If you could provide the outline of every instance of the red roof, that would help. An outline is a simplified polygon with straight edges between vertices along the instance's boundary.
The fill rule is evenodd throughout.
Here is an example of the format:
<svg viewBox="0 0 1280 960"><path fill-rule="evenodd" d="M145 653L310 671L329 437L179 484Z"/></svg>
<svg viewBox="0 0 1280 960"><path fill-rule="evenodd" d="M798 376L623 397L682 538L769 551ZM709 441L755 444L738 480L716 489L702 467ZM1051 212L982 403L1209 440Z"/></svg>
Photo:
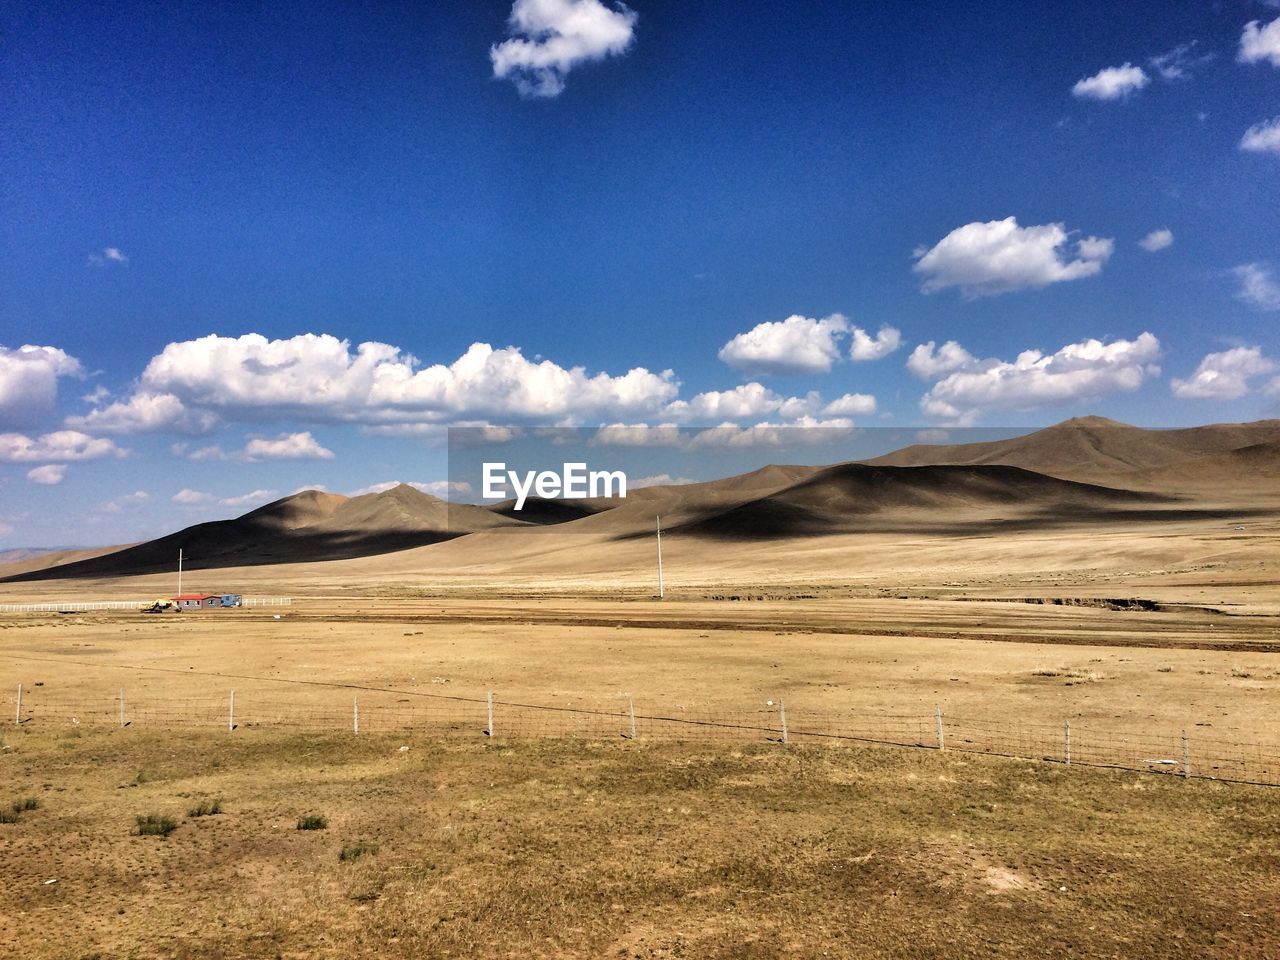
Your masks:
<svg viewBox="0 0 1280 960"><path fill-rule="evenodd" d="M190 600L204 600L213 598L217 596L212 594L189 594L185 595L174 596L169 599L179 601Z"/></svg>

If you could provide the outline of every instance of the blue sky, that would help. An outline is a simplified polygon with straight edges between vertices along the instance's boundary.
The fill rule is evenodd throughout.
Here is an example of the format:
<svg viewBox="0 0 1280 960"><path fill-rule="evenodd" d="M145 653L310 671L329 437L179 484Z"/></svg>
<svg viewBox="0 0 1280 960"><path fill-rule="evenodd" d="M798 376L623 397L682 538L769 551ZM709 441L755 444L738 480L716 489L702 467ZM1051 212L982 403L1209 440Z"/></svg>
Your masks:
<svg viewBox="0 0 1280 960"><path fill-rule="evenodd" d="M401 478L431 484L447 477L442 431L450 423L610 425L1034 426L1089 412L1153 427L1280 416L1280 8L1266 2L894 4L600 2L596 0L351 5L5 5L0 26L0 545L121 542L243 509L308 484L346 492Z"/></svg>

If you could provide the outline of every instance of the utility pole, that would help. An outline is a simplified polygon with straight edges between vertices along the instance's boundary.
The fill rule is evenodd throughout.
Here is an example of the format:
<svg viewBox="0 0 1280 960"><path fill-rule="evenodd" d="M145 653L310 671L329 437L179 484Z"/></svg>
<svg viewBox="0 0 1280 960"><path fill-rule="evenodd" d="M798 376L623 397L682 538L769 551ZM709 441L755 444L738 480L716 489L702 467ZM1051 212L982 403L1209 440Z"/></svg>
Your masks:
<svg viewBox="0 0 1280 960"><path fill-rule="evenodd" d="M662 561L661 536L660 515L656 517L656 531L658 574L659 600L664 599L665 594Z"/></svg>
<svg viewBox="0 0 1280 960"><path fill-rule="evenodd" d="M183 555L182 549L180 548L178 564L178 578L177 595L182 597L182 577Z"/></svg>

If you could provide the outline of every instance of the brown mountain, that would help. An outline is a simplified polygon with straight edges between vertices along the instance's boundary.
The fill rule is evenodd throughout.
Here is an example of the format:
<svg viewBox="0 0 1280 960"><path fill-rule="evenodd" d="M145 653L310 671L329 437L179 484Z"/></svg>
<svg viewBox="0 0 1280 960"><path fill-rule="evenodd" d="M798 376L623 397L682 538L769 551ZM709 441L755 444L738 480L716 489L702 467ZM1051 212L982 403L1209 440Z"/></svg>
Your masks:
<svg viewBox="0 0 1280 960"><path fill-rule="evenodd" d="M1141 481L1141 477L1161 470L1160 480L1170 492L1197 485L1193 461L1255 445L1280 442L1280 419L1238 424L1218 424L1182 429L1145 429L1099 417L1077 418L1012 439L962 444L914 445L867 462L874 465L915 466L946 464L1001 464L1015 466L1056 477L1124 487ZM1246 459L1238 459L1242 482L1252 482Z"/></svg>
<svg viewBox="0 0 1280 960"><path fill-rule="evenodd" d="M448 540L478 530L522 524L477 506L452 504L403 484L384 492L352 497L310 490L275 501L235 519L198 524L167 536L103 555L3 578L12 581L40 579L109 576L157 572L175 569L180 548L187 568L196 569L338 559L381 554Z"/></svg>

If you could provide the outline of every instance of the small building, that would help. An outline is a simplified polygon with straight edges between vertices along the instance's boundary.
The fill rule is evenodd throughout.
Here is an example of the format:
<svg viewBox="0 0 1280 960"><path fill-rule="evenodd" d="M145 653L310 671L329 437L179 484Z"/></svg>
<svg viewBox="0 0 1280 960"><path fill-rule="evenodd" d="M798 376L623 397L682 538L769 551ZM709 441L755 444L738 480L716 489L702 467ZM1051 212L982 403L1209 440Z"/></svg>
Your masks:
<svg viewBox="0 0 1280 960"><path fill-rule="evenodd" d="M175 596L171 598L176 604L179 611L215 608L221 606L221 599L218 595L206 594L187 594Z"/></svg>
<svg viewBox="0 0 1280 960"><path fill-rule="evenodd" d="M219 596L219 602L222 607L238 607L242 606L243 600L242 595L234 594L228 594Z"/></svg>

